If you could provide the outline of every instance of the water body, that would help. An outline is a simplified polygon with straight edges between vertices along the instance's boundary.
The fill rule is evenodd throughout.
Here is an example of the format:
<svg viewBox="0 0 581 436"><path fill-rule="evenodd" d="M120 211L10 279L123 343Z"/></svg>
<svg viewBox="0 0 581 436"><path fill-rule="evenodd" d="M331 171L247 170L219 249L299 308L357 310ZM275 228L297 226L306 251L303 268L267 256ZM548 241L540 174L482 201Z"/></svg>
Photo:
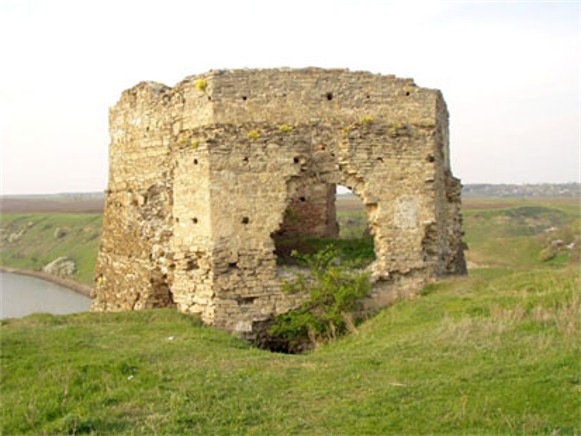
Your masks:
<svg viewBox="0 0 581 436"><path fill-rule="evenodd" d="M65 314L84 312L90 309L91 300L87 297L69 289L53 283L34 277L9 273L0 272L0 319L21 317L34 313Z"/></svg>

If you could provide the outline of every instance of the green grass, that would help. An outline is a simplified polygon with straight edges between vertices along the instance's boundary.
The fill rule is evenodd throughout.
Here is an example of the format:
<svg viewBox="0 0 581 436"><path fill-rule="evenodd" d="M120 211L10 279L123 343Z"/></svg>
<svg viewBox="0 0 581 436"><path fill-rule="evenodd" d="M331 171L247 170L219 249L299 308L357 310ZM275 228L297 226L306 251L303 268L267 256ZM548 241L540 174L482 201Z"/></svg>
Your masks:
<svg viewBox="0 0 581 436"><path fill-rule="evenodd" d="M559 204L537 200L537 202L526 201L508 208L468 209L463 211L464 219L465 239L469 247L467 258L476 266L508 268L529 268L541 265L557 267L566 265L573 258L578 258L580 245L579 209L567 203ZM563 251L558 255L548 261L543 261L540 253L552 239L564 238L569 242L577 241L577 246L570 252Z"/></svg>
<svg viewBox="0 0 581 436"><path fill-rule="evenodd" d="M373 237L365 237L356 239L332 239L310 238L277 238L276 243L276 251L278 263L284 265L298 265L297 261L292 254L295 251L304 255L314 254L323 250L331 245L337 249L340 258L345 261L351 263L353 267L361 268L365 267L375 260Z"/></svg>
<svg viewBox="0 0 581 436"><path fill-rule="evenodd" d="M2 427L4 434L85 433L237 434L242 433L271 434L287 433L342 434L415 434L432 433L505 434L542 433L573 434L579 430L580 385L580 315L579 280L576 269L528 271L490 280L475 277L450 280L436 285L424 296L398 303L362 325L358 333L305 355L280 355L258 350L224 332L202 327L195 318L164 310L131 313L85 314L65 316L38 315L3 323L2 332Z"/></svg>
<svg viewBox="0 0 581 436"><path fill-rule="evenodd" d="M2 413L0 432L4 434L294 434L581 434L581 302L578 258L568 251L545 263L538 256L547 240L546 228L557 227L555 235L579 238L578 211L575 205L538 201L464 211L469 259L475 266L468 277L447 279L427 286L416 298L398 302L362 324L356 333L302 355L275 354L259 350L226 333L202 326L197 319L168 310L127 313L89 313L65 316L34 315L21 319L4 321L0 327L0 385ZM64 218L44 216L31 230L46 225L61 227Z"/></svg>
<svg viewBox="0 0 581 436"><path fill-rule="evenodd" d="M80 282L88 284L92 283L102 224L102 215L96 214L2 214L0 223L3 239L0 254L0 265L32 270L40 270L48 263L61 256L68 256L76 262L77 271L72 278ZM18 240L11 242L4 238L23 230L25 231ZM55 232L58 227L66 233L62 238L55 237Z"/></svg>

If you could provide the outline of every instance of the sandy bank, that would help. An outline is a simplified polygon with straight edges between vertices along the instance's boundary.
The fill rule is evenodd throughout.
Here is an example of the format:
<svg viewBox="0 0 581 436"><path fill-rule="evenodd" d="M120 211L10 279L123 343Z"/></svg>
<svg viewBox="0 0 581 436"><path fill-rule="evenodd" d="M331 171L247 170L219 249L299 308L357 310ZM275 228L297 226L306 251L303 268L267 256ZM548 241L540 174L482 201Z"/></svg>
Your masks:
<svg viewBox="0 0 581 436"><path fill-rule="evenodd" d="M4 266L0 266L0 272L12 273L17 274L30 276L38 278L54 283L72 290L88 297L90 296L90 292L91 288L89 285L82 284L69 279L66 279L52 275L39 271L34 271L26 270Z"/></svg>

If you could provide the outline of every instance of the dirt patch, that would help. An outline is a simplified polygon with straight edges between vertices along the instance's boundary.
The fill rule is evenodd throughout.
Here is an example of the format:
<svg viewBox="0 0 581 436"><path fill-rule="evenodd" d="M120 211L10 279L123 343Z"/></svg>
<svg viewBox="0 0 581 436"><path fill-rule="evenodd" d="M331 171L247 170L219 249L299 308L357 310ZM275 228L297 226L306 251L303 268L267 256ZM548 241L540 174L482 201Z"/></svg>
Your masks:
<svg viewBox="0 0 581 436"><path fill-rule="evenodd" d="M336 200L336 207L337 211L364 211L363 205L361 201L358 197L346 197L338 196Z"/></svg>
<svg viewBox="0 0 581 436"><path fill-rule="evenodd" d="M468 210L496 209L503 208L508 208L517 206L517 203L511 202L487 202L469 201L463 200L463 209Z"/></svg>
<svg viewBox="0 0 581 436"><path fill-rule="evenodd" d="M102 198L79 200L58 200L36 199L4 198L0 198L0 213L6 214L11 213L45 213L49 212L62 213L103 213L104 207L104 199Z"/></svg>

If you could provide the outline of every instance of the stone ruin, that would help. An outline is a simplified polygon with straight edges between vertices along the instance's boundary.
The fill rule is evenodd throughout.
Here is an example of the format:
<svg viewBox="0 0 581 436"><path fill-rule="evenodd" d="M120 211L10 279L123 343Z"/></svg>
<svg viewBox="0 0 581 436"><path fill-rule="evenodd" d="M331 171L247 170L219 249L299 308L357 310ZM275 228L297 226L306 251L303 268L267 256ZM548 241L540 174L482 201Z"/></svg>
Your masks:
<svg viewBox="0 0 581 436"><path fill-rule="evenodd" d="M171 306L182 312L199 314L205 323L251 336L260 324L299 305L302 297L281 292L283 271L277 265L274 237L280 233L335 237L338 231L335 215L335 191L338 184L351 188L365 206L377 258L369 268L374 288L364 304L367 309L380 308L401 297L415 294L430 280L442 275L466 273L460 211L461 183L451 174L447 108L440 91L417 87L412 80L363 72L313 69L221 70L190 77L173 87L146 81L124 92L110 112L110 167L102 240L98 258L92 308L96 311L139 310Z"/></svg>

